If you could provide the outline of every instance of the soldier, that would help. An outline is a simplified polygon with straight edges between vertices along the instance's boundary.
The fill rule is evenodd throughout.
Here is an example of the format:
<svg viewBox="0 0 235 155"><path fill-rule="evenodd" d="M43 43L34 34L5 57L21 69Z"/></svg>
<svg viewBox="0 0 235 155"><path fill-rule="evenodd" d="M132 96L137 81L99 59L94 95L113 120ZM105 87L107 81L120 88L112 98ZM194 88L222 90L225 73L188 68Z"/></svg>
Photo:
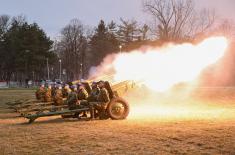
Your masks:
<svg viewBox="0 0 235 155"><path fill-rule="evenodd" d="M68 105L70 110L76 109L79 104L78 100L78 96L76 91L76 87L74 84L71 88L71 92L69 94L67 99L67 103Z"/></svg>
<svg viewBox="0 0 235 155"><path fill-rule="evenodd" d="M106 103L110 101L109 94L106 88L105 89L105 85L104 81L100 81L98 82L98 86L100 90L100 91L97 97L97 101L100 102Z"/></svg>
<svg viewBox="0 0 235 155"><path fill-rule="evenodd" d="M87 100L90 102L94 102L97 101L97 97L100 91L99 86L98 88L97 82L93 82L91 87L92 87L91 93L90 94Z"/></svg>
<svg viewBox="0 0 235 155"><path fill-rule="evenodd" d="M63 99L62 86L60 85L58 85L56 91L55 89L54 103L55 106L58 106L63 104Z"/></svg>
<svg viewBox="0 0 235 155"><path fill-rule="evenodd" d="M43 101L44 99L45 91L45 87L43 83L36 92L35 95L36 95L36 99L39 100Z"/></svg>
<svg viewBox="0 0 235 155"><path fill-rule="evenodd" d="M51 85L48 85L48 87L45 93L44 97L44 101L47 102L51 102L52 100L52 89Z"/></svg>
<svg viewBox="0 0 235 155"><path fill-rule="evenodd" d="M97 96L97 102L99 103L95 104L95 109L98 110L98 114L100 119L104 119L106 118L106 114L105 110L108 102L110 101L109 94L106 88L105 89L105 85L104 81L99 81L98 84L98 86L100 90L98 95Z"/></svg>
<svg viewBox="0 0 235 155"><path fill-rule="evenodd" d="M63 93L63 98L67 98L69 94L71 91L71 89L70 89L68 84L66 84L63 89L62 91Z"/></svg>
<svg viewBox="0 0 235 155"><path fill-rule="evenodd" d="M56 89L56 85L54 84L53 83L51 90L52 97L54 98Z"/></svg>
<svg viewBox="0 0 235 155"><path fill-rule="evenodd" d="M80 84L79 87L77 94L78 95L78 99L81 100L87 100L88 96L88 93L82 84Z"/></svg>
<svg viewBox="0 0 235 155"><path fill-rule="evenodd" d="M88 96L88 92L87 91L82 84L78 84L79 89L78 89L77 93L79 102L80 102L80 105L84 106L88 106L88 101L87 103ZM87 117L86 111L85 113L84 111L82 117Z"/></svg>

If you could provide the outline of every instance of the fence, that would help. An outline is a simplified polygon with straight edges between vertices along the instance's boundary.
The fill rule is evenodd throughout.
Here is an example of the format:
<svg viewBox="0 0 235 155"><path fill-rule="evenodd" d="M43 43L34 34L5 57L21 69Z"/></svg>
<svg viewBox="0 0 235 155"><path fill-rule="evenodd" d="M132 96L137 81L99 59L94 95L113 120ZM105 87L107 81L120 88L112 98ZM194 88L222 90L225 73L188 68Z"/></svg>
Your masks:
<svg viewBox="0 0 235 155"><path fill-rule="evenodd" d="M30 81L27 83L24 82L10 81L8 84L7 81L0 81L0 88L29 88L34 87L40 85L40 82L34 82Z"/></svg>

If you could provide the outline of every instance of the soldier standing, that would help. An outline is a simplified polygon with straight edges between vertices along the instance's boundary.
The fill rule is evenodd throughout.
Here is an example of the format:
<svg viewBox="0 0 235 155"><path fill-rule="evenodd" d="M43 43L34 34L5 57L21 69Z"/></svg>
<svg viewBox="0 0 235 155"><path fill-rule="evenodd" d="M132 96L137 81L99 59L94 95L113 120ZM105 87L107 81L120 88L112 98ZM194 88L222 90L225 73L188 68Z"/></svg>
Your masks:
<svg viewBox="0 0 235 155"><path fill-rule="evenodd" d="M44 101L45 89L45 87L43 83L36 92L35 95L36 95L36 99L39 100Z"/></svg>
<svg viewBox="0 0 235 155"><path fill-rule="evenodd" d="M55 106L58 106L63 104L63 99L62 86L60 85L58 85L56 91L55 89L54 103Z"/></svg>

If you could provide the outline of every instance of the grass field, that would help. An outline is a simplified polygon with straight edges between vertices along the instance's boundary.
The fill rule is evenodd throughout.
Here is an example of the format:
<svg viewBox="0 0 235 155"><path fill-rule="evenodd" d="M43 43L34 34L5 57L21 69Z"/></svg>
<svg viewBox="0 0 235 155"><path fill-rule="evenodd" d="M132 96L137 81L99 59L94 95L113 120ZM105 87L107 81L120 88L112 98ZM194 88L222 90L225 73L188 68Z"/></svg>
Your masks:
<svg viewBox="0 0 235 155"><path fill-rule="evenodd" d="M162 113L156 110L157 115L142 117L138 113L138 109L141 105L131 105L132 110L128 119L120 121L106 120L84 121L86 120L66 119L64 120L59 117L53 117L41 118L32 124L27 124L27 120L18 116L19 114L13 112L3 103L24 98L33 98L34 94L32 90L0 90L0 154L24 154L89 154L165 154L226 154L235 155L235 89L225 89L217 88L220 90L204 90L197 94L197 98L202 98L204 99L186 98L162 98L158 101L169 105L165 107L161 106L162 109L171 107L167 102L181 103L179 107L173 106L171 111L167 113ZM205 105L203 106L190 106L195 105ZM180 110L180 114L175 112ZM176 109L182 107L182 109Z"/></svg>

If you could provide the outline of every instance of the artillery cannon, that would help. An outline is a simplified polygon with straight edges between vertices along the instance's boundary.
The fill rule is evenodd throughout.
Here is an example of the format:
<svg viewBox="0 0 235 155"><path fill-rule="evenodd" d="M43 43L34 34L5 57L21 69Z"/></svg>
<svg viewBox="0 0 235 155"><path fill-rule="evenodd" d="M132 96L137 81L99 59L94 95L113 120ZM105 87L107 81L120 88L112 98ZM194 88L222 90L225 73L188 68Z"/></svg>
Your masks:
<svg viewBox="0 0 235 155"><path fill-rule="evenodd" d="M108 81L105 82L105 87L108 91L110 99L110 102L106 103L105 113L106 119L110 118L115 120L119 120L124 119L128 116L129 112L129 105L127 101L126 101L122 98L120 96L135 88L136 84L132 81L125 81L114 84L113 83L112 87ZM44 111L44 109L40 110L33 114L22 114L25 118L29 119L29 123L30 123L34 122L37 118L51 116L56 116L61 114L62 118L73 117L78 113L85 112L89 113L91 119L94 119L94 106L95 102L91 102L91 103L82 106L82 105L75 109L71 110L66 106L66 105L61 108L59 108L60 110L53 111L47 108L47 111ZM84 81L86 82L82 82L85 86L85 87L89 94L91 91L91 87L90 85L91 81Z"/></svg>

